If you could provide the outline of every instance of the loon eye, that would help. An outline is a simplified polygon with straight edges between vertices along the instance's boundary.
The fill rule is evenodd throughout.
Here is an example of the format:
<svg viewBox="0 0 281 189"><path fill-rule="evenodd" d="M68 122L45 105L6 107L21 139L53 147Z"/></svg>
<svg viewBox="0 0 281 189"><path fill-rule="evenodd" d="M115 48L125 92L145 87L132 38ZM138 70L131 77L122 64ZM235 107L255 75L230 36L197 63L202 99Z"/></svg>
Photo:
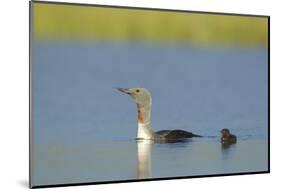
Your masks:
<svg viewBox="0 0 281 189"><path fill-rule="evenodd" d="M138 88L136 91L137 93L141 91L139 90Z"/></svg>

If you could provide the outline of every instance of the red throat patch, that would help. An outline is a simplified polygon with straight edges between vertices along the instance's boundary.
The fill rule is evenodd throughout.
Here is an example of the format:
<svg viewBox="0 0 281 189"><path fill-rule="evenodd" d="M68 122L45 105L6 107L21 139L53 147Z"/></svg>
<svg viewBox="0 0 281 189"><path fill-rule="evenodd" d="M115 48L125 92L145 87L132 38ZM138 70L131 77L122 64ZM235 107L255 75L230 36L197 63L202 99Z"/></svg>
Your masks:
<svg viewBox="0 0 281 189"><path fill-rule="evenodd" d="M143 119L142 114L140 109L140 105L138 103L137 105L137 109L138 117L138 121L139 123L143 123Z"/></svg>

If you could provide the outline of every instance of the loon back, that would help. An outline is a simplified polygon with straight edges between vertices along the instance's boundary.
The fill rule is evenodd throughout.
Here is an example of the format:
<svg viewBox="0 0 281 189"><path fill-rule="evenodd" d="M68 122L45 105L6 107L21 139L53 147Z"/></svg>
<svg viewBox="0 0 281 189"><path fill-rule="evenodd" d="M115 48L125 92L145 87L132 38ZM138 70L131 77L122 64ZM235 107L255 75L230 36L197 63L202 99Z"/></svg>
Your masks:
<svg viewBox="0 0 281 189"><path fill-rule="evenodd" d="M160 130L162 131L155 132L156 139L158 137L159 137L166 140L177 140L181 139L179 140L195 137L202 137L202 136L194 134L193 133L182 130Z"/></svg>

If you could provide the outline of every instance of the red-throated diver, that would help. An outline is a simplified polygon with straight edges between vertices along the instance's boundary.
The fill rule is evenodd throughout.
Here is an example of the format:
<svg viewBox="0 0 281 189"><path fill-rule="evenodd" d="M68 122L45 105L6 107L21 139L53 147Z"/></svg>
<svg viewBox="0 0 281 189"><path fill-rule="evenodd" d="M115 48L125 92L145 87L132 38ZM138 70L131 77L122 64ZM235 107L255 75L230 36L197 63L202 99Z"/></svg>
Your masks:
<svg viewBox="0 0 281 189"><path fill-rule="evenodd" d="M120 91L129 95L133 98L136 103L137 107L138 120L138 124L137 139L145 139L161 141L175 141L182 140L187 138L196 137L201 137L201 136L182 130L162 130L157 132L153 132L151 128L151 111L152 99L150 93L147 89L143 88L127 88L129 89L121 88L116 88Z"/></svg>
<svg viewBox="0 0 281 189"><path fill-rule="evenodd" d="M237 137L234 135L230 133L229 129L225 129L225 128L221 130L221 143L224 144L235 144L237 141Z"/></svg>

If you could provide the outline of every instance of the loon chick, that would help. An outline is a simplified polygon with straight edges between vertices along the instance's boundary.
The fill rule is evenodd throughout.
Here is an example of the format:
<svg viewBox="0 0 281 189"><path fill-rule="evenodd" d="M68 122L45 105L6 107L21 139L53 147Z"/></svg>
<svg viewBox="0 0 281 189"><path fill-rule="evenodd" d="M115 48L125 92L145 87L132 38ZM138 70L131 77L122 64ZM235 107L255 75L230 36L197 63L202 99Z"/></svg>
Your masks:
<svg viewBox="0 0 281 189"><path fill-rule="evenodd" d="M225 128L220 131L221 133L221 143L224 144L233 144L237 142L237 137L234 135L230 133L229 129L225 129Z"/></svg>
<svg viewBox="0 0 281 189"><path fill-rule="evenodd" d="M134 100L136 102L137 108L138 127L137 134L137 139L146 139L158 141L170 141L172 142L181 141L188 138L195 137L202 137L199 135L193 134L193 133L182 130L162 130L154 133L151 127L151 121L150 119L151 115L151 111L152 99L150 93L147 89L143 88L127 88L129 89L121 88L117 88L118 90L131 96Z"/></svg>

